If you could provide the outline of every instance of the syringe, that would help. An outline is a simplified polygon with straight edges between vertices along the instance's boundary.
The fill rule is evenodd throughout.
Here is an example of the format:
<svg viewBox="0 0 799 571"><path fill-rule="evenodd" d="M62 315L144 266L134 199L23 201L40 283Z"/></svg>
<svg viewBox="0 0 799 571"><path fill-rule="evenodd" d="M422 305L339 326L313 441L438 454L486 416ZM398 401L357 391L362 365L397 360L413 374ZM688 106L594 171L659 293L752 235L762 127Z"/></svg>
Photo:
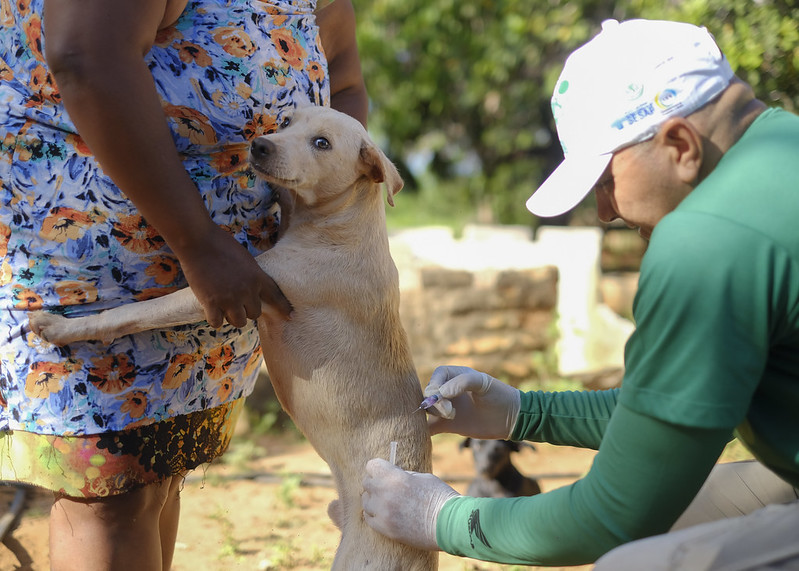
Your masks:
<svg viewBox="0 0 799 571"><path fill-rule="evenodd" d="M442 398L440 394L434 394L423 399L419 407L415 410L414 410L412 414L417 412L421 410L425 410L426 411L431 408Z"/></svg>

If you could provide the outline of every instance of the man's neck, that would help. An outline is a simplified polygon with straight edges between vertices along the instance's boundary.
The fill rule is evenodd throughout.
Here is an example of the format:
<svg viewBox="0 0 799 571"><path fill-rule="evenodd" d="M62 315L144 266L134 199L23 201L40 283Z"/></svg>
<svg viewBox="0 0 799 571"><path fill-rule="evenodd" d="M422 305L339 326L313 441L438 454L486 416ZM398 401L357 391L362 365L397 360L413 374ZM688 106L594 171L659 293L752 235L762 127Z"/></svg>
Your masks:
<svg viewBox="0 0 799 571"><path fill-rule="evenodd" d="M749 127L760 114L767 109L766 104L755 98L752 88L746 83L735 77L725 91L720 95L718 99L692 116L692 122L698 126L705 139L705 155L700 176L700 181L714 169L723 156L743 135Z"/></svg>

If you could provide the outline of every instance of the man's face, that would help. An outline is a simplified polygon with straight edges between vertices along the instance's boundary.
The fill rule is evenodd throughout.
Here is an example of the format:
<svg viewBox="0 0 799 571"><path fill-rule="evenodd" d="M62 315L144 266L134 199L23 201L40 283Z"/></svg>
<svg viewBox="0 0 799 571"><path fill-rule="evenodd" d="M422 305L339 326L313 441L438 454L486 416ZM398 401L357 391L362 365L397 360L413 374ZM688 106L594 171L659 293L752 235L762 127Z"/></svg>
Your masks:
<svg viewBox="0 0 799 571"><path fill-rule="evenodd" d="M615 153L608 167L594 187L596 197L599 219L606 223L616 219L622 219L630 228L637 228L641 236L648 241L656 224L677 206L693 187L684 183L677 175L669 149L659 144L658 140L654 139L625 148Z"/></svg>

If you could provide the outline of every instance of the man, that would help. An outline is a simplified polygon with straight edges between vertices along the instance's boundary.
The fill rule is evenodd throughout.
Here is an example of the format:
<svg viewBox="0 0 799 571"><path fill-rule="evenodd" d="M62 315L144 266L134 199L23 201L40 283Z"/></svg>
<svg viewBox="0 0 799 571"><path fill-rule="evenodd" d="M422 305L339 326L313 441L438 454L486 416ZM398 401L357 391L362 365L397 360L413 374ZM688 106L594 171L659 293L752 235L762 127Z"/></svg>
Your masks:
<svg viewBox="0 0 799 571"><path fill-rule="evenodd" d="M373 528L400 541L465 556L507 563L566 565L590 563L619 546L600 561L597 569L799 569L799 310L799 116L766 107L734 73L705 29L673 21L606 21L600 34L569 57L553 93L552 107L566 159L527 202L530 211L544 217L570 210L594 189L601 220L621 219L650 241L642 266L634 313L637 327L626 348L625 376L621 389L593 392L523 393L482 373L461 367L440 367L424 392L441 396L431 432L453 432L473 437L539 441L599 449L588 475L572 485L529 498L495 499L463 497L432 475L407 473L378 458L369 462L364 483L364 517ZM741 440L760 461L714 466L726 444L733 436Z"/></svg>

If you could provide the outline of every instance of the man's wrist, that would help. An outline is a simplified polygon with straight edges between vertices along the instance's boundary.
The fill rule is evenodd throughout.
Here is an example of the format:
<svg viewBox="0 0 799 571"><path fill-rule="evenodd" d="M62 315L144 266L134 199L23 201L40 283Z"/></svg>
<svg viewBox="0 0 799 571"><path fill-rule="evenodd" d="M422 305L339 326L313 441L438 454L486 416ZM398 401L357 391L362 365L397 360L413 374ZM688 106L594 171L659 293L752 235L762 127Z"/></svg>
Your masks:
<svg viewBox="0 0 799 571"><path fill-rule="evenodd" d="M521 391L514 389L515 391L508 408L508 421L507 425L508 429L508 435L506 439L511 440L516 430L516 427L520 413L521 407Z"/></svg>

